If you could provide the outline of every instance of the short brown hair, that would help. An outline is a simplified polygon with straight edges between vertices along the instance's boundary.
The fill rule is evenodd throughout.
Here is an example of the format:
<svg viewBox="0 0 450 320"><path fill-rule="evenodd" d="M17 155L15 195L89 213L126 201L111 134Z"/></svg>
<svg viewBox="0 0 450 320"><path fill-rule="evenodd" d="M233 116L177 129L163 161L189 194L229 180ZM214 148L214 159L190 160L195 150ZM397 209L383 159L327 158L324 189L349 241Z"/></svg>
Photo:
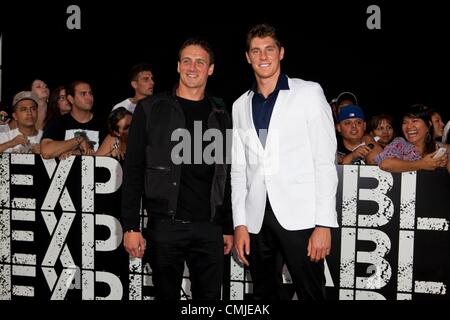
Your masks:
<svg viewBox="0 0 450 320"><path fill-rule="evenodd" d="M76 87L81 84L85 84L90 85L88 82L81 80L78 80L74 81L67 86L66 87L66 96L72 96L74 99L75 95Z"/></svg>
<svg viewBox="0 0 450 320"><path fill-rule="evenodd" d="M382 120L386 120L393 128L393 123L394 121L393 116L390 115L390 114L380 113L382 114L378 114L371 117L367 124L368 124L367 131L369 133L372 131L376 130L382 121Z"/></svg>
<svg viewBox="0 0 450 320"><path fill-rule="evenodd" d="M152 72L152 68L150 64L146 63L139 63L141 64L134 65L131 69L129 73L129 78L130 82L133 81L137 81L139 76L139 73L149 71L147 72Z"/></svg>
<svg viewBox="0 0 450 320"><path fill-rule="evenodd" d="M211 46L206 40L198 38L188 38L182 45L179 50L178 58L181 59L181 54L184 49L189 46L198 46L200 47L208 53L210 61L210 65L214 64L215 59L214 57L214 53Z"/></svg>
<svg viewBox="0 0 450 320"><path fill-rule="evenodd" d="M118 122L122 119L127 115L132 115L132 113L124 107L119 107L116 109L112 110L108 117L107 122L108 129L109 133L113 136L115 136L115 132L119 131Z"/></svg>
<svg viewBox="0 0 450 320"><path fill-rule="evenodd" d="M269 37L273 38L278 48L281 48L281 43L278 38L276 33L276 29L272 26L268 24L259 24L252 27L247 34L247 40L246 44L247 46L247 50L248 52L250 48L250 44L253 38L262 38Z"/></svg>

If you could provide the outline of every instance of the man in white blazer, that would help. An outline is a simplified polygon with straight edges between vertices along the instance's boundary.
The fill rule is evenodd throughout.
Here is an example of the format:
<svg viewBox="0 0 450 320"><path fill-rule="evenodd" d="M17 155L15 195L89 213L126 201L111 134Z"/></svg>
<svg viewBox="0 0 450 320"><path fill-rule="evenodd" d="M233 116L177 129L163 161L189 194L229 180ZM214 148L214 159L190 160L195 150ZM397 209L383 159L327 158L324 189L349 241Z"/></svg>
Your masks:
<svg viewBox="0 0 450 320"><path fill-rule="evenodd" d="M235 246L239 259L250 268L253 284L254 299L287 299L282 287L282 266L286 264L291 275L299 299L324 300L325 293L324 258L331 252L331 228L338 226L335 200L338 181L335 162L336 140L331 110L319 84L298 79L291 79L281 72L280 63L284 55L284 49L277 38L275 29L271 25L262 24L254 27L248 32L246 57L254 72L256 80L255 86L235 101L233 105L233 140L231 176L233 216L235 232Z"/></svg>

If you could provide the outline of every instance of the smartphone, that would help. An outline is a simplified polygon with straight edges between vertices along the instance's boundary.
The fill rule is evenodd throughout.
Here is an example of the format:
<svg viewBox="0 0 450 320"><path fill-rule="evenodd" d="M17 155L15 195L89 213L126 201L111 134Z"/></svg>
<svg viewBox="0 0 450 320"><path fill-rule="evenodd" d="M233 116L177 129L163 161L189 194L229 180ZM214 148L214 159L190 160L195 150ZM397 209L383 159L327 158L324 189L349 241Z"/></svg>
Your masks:
<svg viewBox="0 0 450 320"><path fill-rule="evenodd" d="M446 152L446 148L444 147L440 147L437 151L433 157L433 159L438 159L442 157Z"/></svg>

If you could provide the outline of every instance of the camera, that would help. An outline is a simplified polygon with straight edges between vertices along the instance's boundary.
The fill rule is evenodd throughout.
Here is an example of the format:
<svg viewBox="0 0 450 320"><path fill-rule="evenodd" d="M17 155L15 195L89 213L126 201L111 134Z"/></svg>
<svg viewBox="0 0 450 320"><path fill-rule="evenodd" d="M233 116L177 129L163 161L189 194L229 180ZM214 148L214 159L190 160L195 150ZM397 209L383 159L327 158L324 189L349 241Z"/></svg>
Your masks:
<svg viewBox="0 0 450 320"><path fill-rule="evenodd" d="M7 122L5 121L9 120L9 116L4 114L0 114L0 122Z"/></svg>

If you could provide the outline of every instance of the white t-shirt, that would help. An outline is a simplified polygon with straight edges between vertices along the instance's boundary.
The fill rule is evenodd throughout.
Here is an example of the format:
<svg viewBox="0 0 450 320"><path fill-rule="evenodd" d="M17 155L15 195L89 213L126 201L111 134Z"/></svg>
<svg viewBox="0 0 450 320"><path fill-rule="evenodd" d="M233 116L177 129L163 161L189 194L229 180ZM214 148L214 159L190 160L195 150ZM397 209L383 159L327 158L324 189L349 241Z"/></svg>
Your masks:
<svg viewBox="0 0 450 320"><path fill-rule="evenodd" d="M0 132L8 132L10 129L8 124L4 124L6 125L0 125Z"/></svg>
<svg viewBox="0 0 450 320"><path fill-rule="evenodd" d="M113 107L111 111L112 111L120 107L124 107L125 108L133 114L136 106L136 104L131 102L130 98L128 98L123 101L117 104Z"/></svg>
<svg viewBox="0 0 450 320"><path fill-rule="evenodd" d="M11 153L31 153L31 147L36 144L39 144L41 140L43 132L42 130L39 130L37 135L35 136L29 136L28 138L29 144L27 145L23 145L21 144L17 145L13 148L6 149L4 152ZM22 134L19 130L18 128L14 129L13 129L6 132L0 132L0 144L10 141L16 137L17 136Z"/></svg>

